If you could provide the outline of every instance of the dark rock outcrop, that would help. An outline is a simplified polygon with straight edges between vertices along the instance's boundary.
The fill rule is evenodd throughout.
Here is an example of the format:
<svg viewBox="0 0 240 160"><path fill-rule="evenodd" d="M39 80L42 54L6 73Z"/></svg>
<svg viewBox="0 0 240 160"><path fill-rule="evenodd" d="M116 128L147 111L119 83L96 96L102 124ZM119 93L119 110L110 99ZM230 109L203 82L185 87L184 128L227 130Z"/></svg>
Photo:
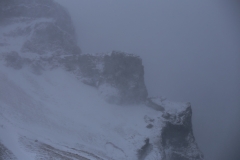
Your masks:
<svg viewBox="0 0 240 160"><path fill-rule="evenodd" d="M137 56L130 54L119 52L114 51L110 54L97 54L95 55L85 54L77 56L69 56L63 59L61 63L65 65L66 69L75 72L80 77L81 81L87 84L98 88L100 92L107 101L111 103L120 104L127 104L140 103L145 102L148 94L144 81L144 68L142 64L142 60Z"/></svg>
<svg viewBox="0 0 240 160"><path fill-rule="evenodd" d="M104 65L102 77L104 77L104 78L100 84L100 85L103 83L107 83L114 87L118 89L120 93L119 93L121 98L119 100L120 102L133 103L143 102L146 100L148 93L147 95L147 90L144 81L144 68L142 64L142 60L139 57L132 55L116 52L114 52L110 55L108 55L104 57Z"/></svg>
<svg viewBox="0 0 240 160"><path fill-rule="evenodd" d="M14 154L0 142L0 160L16 160L18 159L14 156L16 155L12 155Z"/></svg>
<svg viewBox="0 0 240 160"><path fill-rule="evenodd" d="M144 160L149 153L151 152L152 148L152 144L149 143L149 138L147 138L146 140L145 138L145 143L141 148L140 150L139 148L137 155L138 155L138 159L140 160Z"/></svg>
<svg viewBox="0 0 240 160"><path fill-rule="evenodd" d="M199 149L196 142L193 134L192 123L192 113L191 104L189 103L175 105L177 104L169 104L174 106L176 107L169 108L168 103L165 99L158 98L160 99L158 100L152 101L151 97L147 100L152 102L151 103L156 105L157 106L162 106L160 107L165 109L162 115L165 124L161 132L161 138L160 142L162 157L165 160L200 160L204 159L203 155ZM158 103L155 102L160 102Z"/></svg>

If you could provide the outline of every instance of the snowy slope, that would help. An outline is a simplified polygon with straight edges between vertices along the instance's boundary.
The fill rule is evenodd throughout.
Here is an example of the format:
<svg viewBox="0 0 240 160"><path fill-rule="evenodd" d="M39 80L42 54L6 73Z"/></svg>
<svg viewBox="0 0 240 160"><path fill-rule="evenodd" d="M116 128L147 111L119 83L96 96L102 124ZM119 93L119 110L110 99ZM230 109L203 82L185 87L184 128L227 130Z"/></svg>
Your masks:
<svg viewBox="0 0 240 160"><path fill-rule="evenodd" d="M105 159L127 159L132 160L137 159L137 150L143 146L145 138L150 138L151 143L157 143L162 124L161 113L143 105L118 106L106 103L95 89L82 83L76 79L74 75L61 69L57 69L45 72L41 75L36 75L30 72L27 67L19 71L6 67L1 63L0 72L0 110L1 126L0 130L2 143L6 146L20 159L26 159L27 156L30 159L39 153L33 149L30 153L25 150L27 148L21 140L24 137L30 141L32 140L48 144L62 150L68 150L71 148L69 152L77 152L73 150L80 150L88 152L98 157ZM149 123L145 118L154 119L151 123L154 127L150 129L146 127ZM152 157L160 157L157 146ZM86 153L82 152L78 154L86 157ZM88 155L87 155L91 159L95 158Z"/></svg>
<svg viewBox="0 0 240 160"><path fill-rule="evenodd" d="M189 160L202 160L203 156L198 148L193 135L191 120L192 113L190 103L179 103L171 102L161 97L155 98L148 97L147 90L144 81L144 68L140 57L129 54L114 51L110 54L82 54L80 49L77 45L76 37L70 16L64 8L51 0L20 0L14 1L2 0L0 4L0 112L0 159L37 160L50 160L54 159L73 160L174 160L184 159Z"/></svg>

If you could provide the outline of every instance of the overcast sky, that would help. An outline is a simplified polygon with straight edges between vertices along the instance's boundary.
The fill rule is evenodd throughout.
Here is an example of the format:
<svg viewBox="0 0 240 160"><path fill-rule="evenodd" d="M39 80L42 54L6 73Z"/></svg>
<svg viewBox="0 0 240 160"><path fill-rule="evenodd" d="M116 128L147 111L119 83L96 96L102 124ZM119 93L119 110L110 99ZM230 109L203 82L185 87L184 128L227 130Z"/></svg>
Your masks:
<svg viewBox="0 0 240 160"><path fill-rule="evenodd" d="M150 96L165 96L174 101L189 101L192 103L194 132L197 141L207 160L224 160L228 159L235 160L240 144L240 55L240 10L238 0L203 0L199 1L185 0L180 1L176 0L167 1L162 0L61 0L56 0L68 9L72 17L76 30L80 47L84 53L90 53L109 52L113 50L122 51L139 55L142 57L145 68L145 80Z"/></svg>

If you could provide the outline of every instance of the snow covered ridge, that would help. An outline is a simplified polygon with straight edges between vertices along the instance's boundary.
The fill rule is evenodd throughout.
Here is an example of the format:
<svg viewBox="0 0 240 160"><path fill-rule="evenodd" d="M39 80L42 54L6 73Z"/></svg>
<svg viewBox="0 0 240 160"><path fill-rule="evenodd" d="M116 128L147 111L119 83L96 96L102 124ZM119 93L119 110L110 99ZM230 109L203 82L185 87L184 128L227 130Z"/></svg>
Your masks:
<svg viewBox="0 0 240 160"><path fill-rule="evenodd" d="M82 54L76 43L74 31L69 15L62 7L51 0L1 0L0 5L0 158L5 160L12 159L26 160L39 159L47 159L114 160L194 160L200 160L204 158L198 148L193 135L191 120L192 113L190 103L176 103L160 97L148 97L147 91L144 81L144 70L141 58L135 55L114 51L109 54Z"/></svg>
<svg viewBox="0 0 240 160"><path fill-rule="evenodd" d="M157 160L162 159L202 159L202 154L198 149L193 137L191 123L191 110L190 106L182 107L178 110L177 114L171 111L167 112L167 105L163 105L164 111L155 110L147 105L149 104L127 105L123 106L107 103L97 91L97 89L80 82L73 74L60 68L42 72L40 75L33 74L28 66L18 70L4 66L4 61L0 61L0 134L1 150L4 150L3 155L6 160L12 157L17 157L17 159L51 159L52 156L56 159L81 159L126 160L149 159ZM178 108L177 102L174 107ZM182 119L180 123L178 119Z"/></svg>

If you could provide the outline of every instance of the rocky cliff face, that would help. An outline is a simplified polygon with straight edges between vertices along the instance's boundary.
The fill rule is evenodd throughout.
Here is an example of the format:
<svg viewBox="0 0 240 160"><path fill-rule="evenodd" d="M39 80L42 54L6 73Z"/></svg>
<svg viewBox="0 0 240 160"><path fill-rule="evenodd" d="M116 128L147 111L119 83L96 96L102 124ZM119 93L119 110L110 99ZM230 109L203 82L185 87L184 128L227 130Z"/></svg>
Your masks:
<svg viewBox="0 0 240 160"><path fill-rule="evenodd" d="M77 57L70 57L66 58L63 64L70 70L77 74L83 82L89 85L96 87L102 95L104 99L111 103L120 104L136 104L145 102L147 95L147 90L144 81L144 69L142 64L142 60L138 57L133 55L120 52L113 51L112 53L108 54L85 55L81 55Z"/></svg>
<svg viewBox="0 0 240 160"><path fill-rule="evenodd" d="M5 59L10 63L16 61L20 64L14 67L20 67L26 64L31 65L35 65L38 63L43 62L47 63L52 66L57 65L57 61L61 60L61 56L72 55L79 55L81 52L79 48L76 43L76 39L74 29L72 25L71 19L68 14L63 7L55 3L51 0L2 0L0 3L0 20L1 34L0 43L2 55L4 54L6 56L10 55L11 56Z"/></svg>
<svg viewBox="0 0 240 160"><path fill-rule="evenodd" d="M0 4L0 59L4 62L6 66L16 69L20 69L24 67L30 68L33 73L39 75L45 70L49 70L60 67L74 74L80 80L86 84L95 87L103 98L108 102L112 104L124 105L135 104L144 104L157 111L162 122L164 124L159 135L157 144L153 144L146 139L145 143L138 153L140 159L148 159L148 154L150 154L153 146L157 146L162 159L171 160L199 160L203 159L202 153L199 151L193 135L191 120L192 113L190 103L182 104L170 102L161 98L148 98L147 90L144 81L144 70L141 58L137 56L125 53L113 51L111 54L82 54L80 49L77 45L73 26L70 17L64 8L51 0L2 0ZM154 119L145 117L145 121L149 122L148 128L152 128ZM0 159L8 156L11 150L0 155ZM0 151L8 149L0 145Z"/></svg>
<svg viewBox="0 0 240 160"><path fill-rule="evenodd" d="M163 112L162 116L165 122L165 125L162 130L161 135L161 147L163 150L163 159L178 160L190 160L195 159L193 160L204 159L203 155L199 150L194 137L192 129L192 119L191 121L192 115L191 104L189 103L175 104L177 103L170 102L163 98L149 98L148 100L152 103L159 107Z"/></svg>

